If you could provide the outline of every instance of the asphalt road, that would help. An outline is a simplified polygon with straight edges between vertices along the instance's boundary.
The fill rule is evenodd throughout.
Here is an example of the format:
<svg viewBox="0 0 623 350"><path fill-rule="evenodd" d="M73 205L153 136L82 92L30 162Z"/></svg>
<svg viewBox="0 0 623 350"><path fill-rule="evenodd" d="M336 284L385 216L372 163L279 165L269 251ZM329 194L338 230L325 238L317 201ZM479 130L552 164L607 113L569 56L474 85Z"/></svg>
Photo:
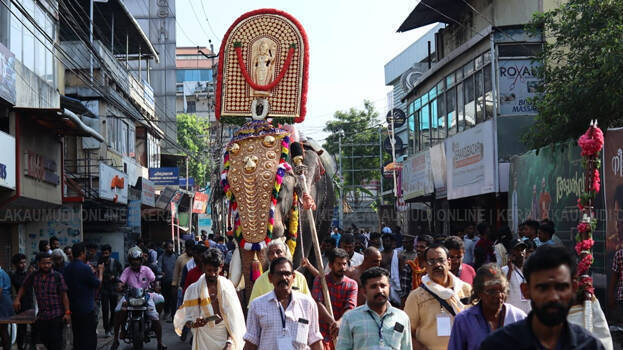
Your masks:
<svg viewBox="0 0 623 350"><path fill-rule="evenodd" d="M166 346L167 344L168 350L186 350L191 349L190 336L186 343L182 343L179 336L175 335L174 329L172 323L163 322L163 341ZM109 350L112 343L112 338L98 338L98 349L102 349ZM157 350L157 344L156 339L151 339L149 343L145 344L144 350ZM131 344L121 343L119 350L127 350L132 349Z"/></svg>

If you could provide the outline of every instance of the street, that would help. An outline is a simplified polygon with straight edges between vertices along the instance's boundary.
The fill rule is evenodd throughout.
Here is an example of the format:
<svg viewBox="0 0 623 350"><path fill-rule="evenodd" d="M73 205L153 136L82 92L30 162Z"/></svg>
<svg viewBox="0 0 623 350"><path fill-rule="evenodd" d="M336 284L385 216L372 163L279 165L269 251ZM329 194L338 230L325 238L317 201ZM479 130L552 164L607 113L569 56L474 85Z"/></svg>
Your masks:
<svg viewBox="0 0 623 350"><path fill-rule="evenodd" d="M187 340L185 344L180 341L180 337L176 335L172 323L162 322L163 330L163 341L165 345L167 345L168 350L174 350L191 349L190 336ZM101 349L109 350L112 343L112 337L106 338L98 338L98 350ZM149 343L145 344L144 350L157 350L157 343L155 339L151 339ZM121 350L132 349L132 345L130 344L121 343L118 349ZM103 331L100 326L99 332L102 333Z"/></svg>

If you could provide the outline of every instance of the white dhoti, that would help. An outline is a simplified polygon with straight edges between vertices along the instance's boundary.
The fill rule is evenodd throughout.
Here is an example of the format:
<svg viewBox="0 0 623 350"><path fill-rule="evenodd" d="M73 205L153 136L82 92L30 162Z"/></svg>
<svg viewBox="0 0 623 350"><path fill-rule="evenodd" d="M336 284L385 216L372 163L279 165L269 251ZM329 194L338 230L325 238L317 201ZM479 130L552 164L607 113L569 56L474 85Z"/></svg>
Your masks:
<svg viewBox="0 0 623 350"><path fill-rule="evenodd" d="M213 320L201 328L192 328L193 340L192 349L221 349L225 347L227 339L231 339L233 343L231 347L235 350L242 350L244 346L243 337L246 331L245 321L241 306L234 286L228 279L219 276L217 282L217 295L220 311L223 321L217 324ZM190 321L194 322L199 318L206 318L216 314L213 310L204 274L199 280L188 287L184 296L184 301L174 316L174 325L176 333L180 335L185 324Z"/></svg>

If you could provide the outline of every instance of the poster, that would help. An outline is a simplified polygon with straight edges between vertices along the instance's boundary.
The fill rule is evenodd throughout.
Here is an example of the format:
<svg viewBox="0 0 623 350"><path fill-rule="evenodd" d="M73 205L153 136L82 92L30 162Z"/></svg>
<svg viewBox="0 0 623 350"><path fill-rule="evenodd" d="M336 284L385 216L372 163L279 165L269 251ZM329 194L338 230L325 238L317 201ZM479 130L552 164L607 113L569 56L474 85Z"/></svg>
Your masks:
<svg viewBox="0 0 623 350"><path fill-rule="evenodd" d="M197 192L195 192L193 204L192 213L194 213L201 214L206 212L207 204L208 204L209 196L207 193Z"/></svg>
<svg viewBox="0 0 623 350"><path fill-rule="evenodd" d="M128 200L128 179L126 174L114 168L103 163L100 163L99 182L99 194L101 199L105 199L120 204L127 204Z"/></svg>
<svg viewBox="0 0 623 350"><path fill-rule="evenodd" d="M535 76L535 68L541 64L531 59L499 59L498 64L499 90L500 92L500 115L532 115L537 113L534 107L529 103L529 99L536 96L538 84L539 80Z"/></svg>
<svg viewBox="0 0 623 350"><path fill-rule="evenodd" d="M463 132L445 140L446 161L447 169L447 198L450 200L489 193L496 191L496 181L494 168L497 164L494 158L493 124L493 120L489 120Z"/></svg>
<svg viewBox="0 0 623 350"><path fill-rule="evenodd" d="M617 250L623 248L623 128L616 129L610 129L605 132L602 167L600 170L603 175L604 179L601 192L604 196L607 220L606 229L606 249L611 255Z"/></svg>
<svg viewBox="0 0 623 350"><path fill-rule="evenodd" d="M401 183L404 197L407 200L430 194L434 192L434 185L432 176L430 154L429 149L415 154L407 159L404 163L402 173Z"/></svg>
<svg viewBox="0 0 623 350"><path fill-rule="evenodd" d="M580 149L574 139L565 143L544 147L537 152L533 150L511 159L509 184L508 205L513 227L530 218L539 221L547 218L553 221L557 235L569 248L575 243L576 226L581 217L581 213L577 207L577 200L584 187L585 176L580 155ZM598 220L597 232L594 236L596 243L594 250L595 263L594 268L599 269L604 267L603 226L603 197L600 193L596 198L595 209Z"/></svg>

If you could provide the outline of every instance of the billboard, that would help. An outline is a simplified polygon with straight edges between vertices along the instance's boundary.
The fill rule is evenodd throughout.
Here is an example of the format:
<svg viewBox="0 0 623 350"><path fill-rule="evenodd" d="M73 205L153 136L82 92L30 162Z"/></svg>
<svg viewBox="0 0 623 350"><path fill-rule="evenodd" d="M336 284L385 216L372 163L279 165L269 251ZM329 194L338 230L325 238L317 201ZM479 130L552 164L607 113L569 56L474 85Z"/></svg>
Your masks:
<svg viewBox="0 0 623 350"><path fill-rule="evenodd" d="M447 196L449 200L490 193L496 191L495 166L497 166L494 156L494 145L493 120L489 120L474 127L445 140L447 191Z"/></svg>
<svg viewBox="0 0 623 350"><path fill-rule="evenodd" d="M534 107L530 104L528 100L536 96L539 81L535 76L535 69L541 64L531 59L500 59L498 62L498 71L500 98L500 115L532 115L537 113Z"/></svg>
<svg viewBox="0 0 623 350"><path fill-rule="evenodd" d="M434 184L432 175L430 154L429 149L415 154L407 159L403 164L403 169L401 173L401 184L404 198L407 200L434 193Z"/></svg>

